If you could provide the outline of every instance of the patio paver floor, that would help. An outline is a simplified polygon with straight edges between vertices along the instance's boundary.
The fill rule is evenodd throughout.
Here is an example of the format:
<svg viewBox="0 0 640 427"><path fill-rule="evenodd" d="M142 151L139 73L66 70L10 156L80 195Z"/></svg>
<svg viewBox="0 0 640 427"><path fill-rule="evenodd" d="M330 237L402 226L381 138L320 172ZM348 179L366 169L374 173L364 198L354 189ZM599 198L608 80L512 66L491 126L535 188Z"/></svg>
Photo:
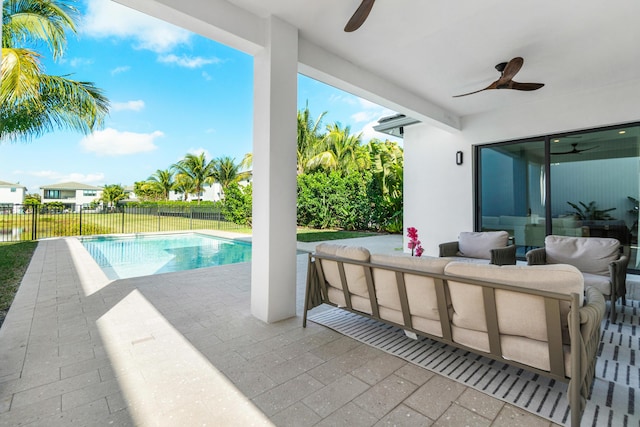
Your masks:
<svg viewBox="0 0 640 427"><path fill-rule="evenodd" d="M240 264L109 282L75 239L41 240L0 334L0 425L53 426L81 425L146 426L244 425L317 426L458 426L554 425L548 421L310 322L303 330L301 319L307 256L298 255L297 289L298 317L267 325L250 314L250 264ZM390 248L402 245L400 236L366 238L363 244Z"/></svg>

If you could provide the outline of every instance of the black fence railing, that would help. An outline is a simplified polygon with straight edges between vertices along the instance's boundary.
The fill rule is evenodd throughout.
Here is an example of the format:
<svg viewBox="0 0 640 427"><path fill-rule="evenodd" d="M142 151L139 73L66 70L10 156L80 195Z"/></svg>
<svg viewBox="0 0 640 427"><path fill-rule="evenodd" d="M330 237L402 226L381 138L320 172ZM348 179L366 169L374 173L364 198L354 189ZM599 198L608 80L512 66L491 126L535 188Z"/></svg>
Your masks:
<svg viewBox="0 0 640 427"><path fill-rule="evenodd" d="M162 206L162 205L139 207L120 206L99 211L83 209L79 206L74 208L54 209L43 206L17 205L0 209L0 241L36 240L53 237L110 234L189 230L202 229L231 230L244 228L226 219L219 208L210 206Z"/></svg>

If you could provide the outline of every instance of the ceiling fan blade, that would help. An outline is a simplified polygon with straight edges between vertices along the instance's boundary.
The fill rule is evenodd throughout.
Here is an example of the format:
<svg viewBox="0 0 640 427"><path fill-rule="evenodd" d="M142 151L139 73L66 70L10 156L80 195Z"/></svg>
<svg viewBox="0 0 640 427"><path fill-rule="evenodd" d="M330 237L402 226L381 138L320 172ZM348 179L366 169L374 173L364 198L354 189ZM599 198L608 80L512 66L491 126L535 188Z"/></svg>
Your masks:
<svg viewBox="0 0 640 427"><path fill-rule="evenodd" d="M344 29L345 32L352 32L356 30L364 23L368 16L374 4L375 0L362 0L362 2L351 18L346 25Z"/></svg>
<svg viewBox="0 0 640 427"><path fill-rule="evenodd" d="M482 89L467 93L453 96L454 98L459 97L461 97L477 93L487 90L494 89L496 89L498 81L495 81L488 86Z"/></svg>
<svg viewBox="0 0 640 427"><path fill-rule="evenodd" d="M541 88L545 85L541 83L525 83L513 82L513 83L510 88L512 89L524 91L531 91L536 90Z"/></svg>
<svg viewBox="0 0 640 427"><path fill-rule="evenodd" d="M508 62L502 73L500 80L505 82L511 80L519 71L522 67L524 61L522 57L515 57Z"/></svg>

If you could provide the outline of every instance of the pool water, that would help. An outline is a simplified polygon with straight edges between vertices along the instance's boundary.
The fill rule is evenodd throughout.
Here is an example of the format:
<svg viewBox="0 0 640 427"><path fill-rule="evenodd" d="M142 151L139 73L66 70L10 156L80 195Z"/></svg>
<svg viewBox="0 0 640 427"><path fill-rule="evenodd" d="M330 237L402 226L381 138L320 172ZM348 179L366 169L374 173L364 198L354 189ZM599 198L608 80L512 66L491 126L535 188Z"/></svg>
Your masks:
<svg viewBox="0 0 640 427"><path fill-rule="evenodd" d="M81 242L105 273L112 280L209 267L251 261L251 243L231 240L194 233L179 234L122 236L114 237L99 237L81 238Z"/></svg>

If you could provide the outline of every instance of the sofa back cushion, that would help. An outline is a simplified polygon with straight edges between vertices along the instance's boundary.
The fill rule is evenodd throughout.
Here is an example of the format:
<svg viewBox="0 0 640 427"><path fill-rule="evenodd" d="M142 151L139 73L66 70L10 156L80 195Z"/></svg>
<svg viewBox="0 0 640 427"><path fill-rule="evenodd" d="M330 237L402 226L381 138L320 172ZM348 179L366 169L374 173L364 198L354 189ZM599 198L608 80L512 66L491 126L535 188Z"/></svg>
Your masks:
<svg viewBox="0 0 640 427"><path fill-rule="evenodd" d="M370 253L366 248L360 247L331 244L327 244L323 243L316 246L316 253L328 255L353 260L365 262L369 262L370 257ZM363 297L368 298L368 289L366 280L364 267L356 265L344 264L344 270L349 292ZM321 260L322 271L326 280L330 286L343 290L338 265L335 261Z"/></svg>
<svg viewBox="0 0 640 427"><path fill-rule="evenodd" d="M569 295L576 292L580 298L580 305L583 304L584 283L582 274L573 266L564 264L535 266L513 265L501 266L452 262L445 269L445 274L509 285L518 288L542 290ZM495 294L499 330L501 334L521 336L542 341L547 341L545 305L543 297L510 290L496 289ZM486 332L487 326L483 301L482 287L449 279L448 283L453 311L452 321L455 326L477 331ZM561 322L566 326L570 307L569 303L561 303Z"/></svg>
<svg viewBox="0 0 640 427"><path fill-rule="evenodd" d="M411 316L418 316L433 320L439 320L439 316L434 279L430 277L409 274L405 274L404 279ZM375 254L371 256L371 263L437 274L444 274L445 267L451 260L447 258L417 257ZM382 268L373 268L373 276L376 287L376 295L379 306L401 311L401 306L395 271Z"/></svg>
<svg viewBox="0 0 640 427"><path fill-rule="evenodd" d="M461 232L459 236L458 247L459 245L459 255L465 257L487 259L491 259L491 249L506 247L508 243L509 234L505 231L492 231L490 232Z"/></svg>
<svg viewBox="0 0 640 427"><path fill-rule="evenodd" d="M547 263L554 264L569 264L574 266L583 272L593 274L604 275L609 276L609 264L619 258L619 252L620 242L616 239L610 238L570 237L551 235L545 238L545 250Z"/></svg>

